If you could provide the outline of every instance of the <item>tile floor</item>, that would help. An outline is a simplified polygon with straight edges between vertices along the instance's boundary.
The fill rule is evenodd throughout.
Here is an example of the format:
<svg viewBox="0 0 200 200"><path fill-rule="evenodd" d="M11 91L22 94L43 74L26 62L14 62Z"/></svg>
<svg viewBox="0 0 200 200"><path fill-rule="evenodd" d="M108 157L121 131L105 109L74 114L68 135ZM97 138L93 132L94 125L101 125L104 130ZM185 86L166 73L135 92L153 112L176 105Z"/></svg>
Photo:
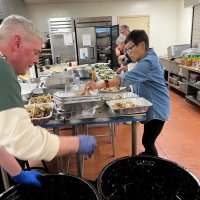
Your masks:
<svg viewBox="0 0 200 200"><path fill-rule="evenodd" d="M176 162L183 166L195 174L200 179L200 107L186 101L181 93L172 90L170 91L171 103L171 116L169 121L165 125L162 133L157 140L157 146L159 155L168 159ZM103 168L105 166L113 160L125 156L131 155L131 125L121 123L117 124L116 131L116 136L115 140L116 144L116 155L114 158L112 155L112 146L108 137L103 138L97 137L97 141L98 147L92 158L85 159L84 177L89 180L95 180L100 172ZM138 123L137 126L138 130L137 139L137 152L143 151L142 143L141 142L143 129L143 125ZM107 128L89 128L89 134L97 135L102 133L106 133ZM76 174L76 166L75 157L71 156L70 166L69 169L69 173ZM47 164L52 174L57 172L57 163L55 159L48 163ZM66 157L63 158L64 164L64 168L66 171ZM66 134L67 133L63 131L62 134Z"/></svg>

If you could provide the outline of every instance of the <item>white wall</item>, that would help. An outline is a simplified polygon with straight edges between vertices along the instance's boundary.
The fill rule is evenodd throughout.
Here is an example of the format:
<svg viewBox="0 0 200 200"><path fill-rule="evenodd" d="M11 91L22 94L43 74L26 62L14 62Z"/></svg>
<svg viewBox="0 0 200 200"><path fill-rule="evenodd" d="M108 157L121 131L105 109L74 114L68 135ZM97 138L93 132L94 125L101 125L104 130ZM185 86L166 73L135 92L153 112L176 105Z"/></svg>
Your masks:
<svg viewBox="0 0 200 200"><path fill-rule="evenodd" d="M179 12L177 24L177 44L182 44L186 43L190 44L191 39L192 23L192 15L193 9L194 8L190 7L183 9L184 5L184 2L181 0L180 1L179 8L178 12Z"/></svg>
<svg viewBox="0 0 200 200"><path fill-rule="evenodd" d="M123 1L109 1L105 2L101 2L57 4L37 5L33 5L27 6L27 10L28 16L36 25L42 32L48 31L47 19L51 17L57 17L70 16L75 18L80 17L108 16L112 16L113 21L113 25L117 23L117 16L144 15L150 15L150 46L154 47L158 54L159 55L165 55L167 52L167 47L174 44L181 43L190 43L190 31L181 31L185 29L191 30L191 23L185 23L185 19L187 16L187 22L192 20L192 8L184 8L184 0L147 0L139 1L141 0Z"/></svg>
<svg viewBox="0 0 200 200"><path fill-rule="evenodd" d="M184 0L184 7L194 6L195 5L199 3L200 3L200 1L198 0Z"/></svg>
<svg viewBox="0 0 200 200"><path fill-rule="evenodd" d="M1 6L2 6L2 10L3 18L6 18L8 15L15 14L21 15L25 17L27 16L26 10L26 6L22 1L18 0L0 0Z"/></svg>

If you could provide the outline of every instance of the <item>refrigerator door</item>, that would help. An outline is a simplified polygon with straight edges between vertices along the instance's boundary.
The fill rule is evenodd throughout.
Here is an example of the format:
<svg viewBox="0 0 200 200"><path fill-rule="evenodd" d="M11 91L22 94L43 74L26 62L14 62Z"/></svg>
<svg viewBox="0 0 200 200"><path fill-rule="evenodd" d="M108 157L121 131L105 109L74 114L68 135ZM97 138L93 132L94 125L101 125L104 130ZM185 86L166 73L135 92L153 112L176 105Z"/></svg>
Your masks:
<svg viewBox="0 0 200 200"><path fill-rule="evenodd" d="M118 59L115 52L116 45L116 41L119 35L119 25L114 25L113 27L112 25L111 32L111 65L113 69L117 69L119 66Z"/></svg>
<svg viewBox="0 0 200 200"><path fill-rule="evenodd" d="M52 51L53 63L56 64L60 64L60 61L64 60L65 62L70 61L77 61L76 48L75 41L75 37L73 32L68 32L70 33L64 33L58 34L60 33L55 34L51 34L50 37Z"/></svg>
<svg viewBox="0 0 200 200"><path fill-rule="evenodd" d="M94 27L87 27L83 28L76 28L77 44L78 60L78 64L89 64L96 63L97 61L97 56L96 39L96 31Z"/></svg>
<svg viewBox="0 0 200 200"><path fill-rule="evenodd" d="M96 29L97 48L97 62L104 63L110 63L111 57L111 28L109 27L99 27L97 28Z"/></svg>
<svg viewBox="0 0 200 200"><path fill-rule="evenodd" d="M50 39L52 51L53 64L60 64L61 61L67 62L68 61L77 61L76 45L75 34L74 23L74 19L69 17L65 17L61 18L49 18L48 23L49 27Z"/></svg>

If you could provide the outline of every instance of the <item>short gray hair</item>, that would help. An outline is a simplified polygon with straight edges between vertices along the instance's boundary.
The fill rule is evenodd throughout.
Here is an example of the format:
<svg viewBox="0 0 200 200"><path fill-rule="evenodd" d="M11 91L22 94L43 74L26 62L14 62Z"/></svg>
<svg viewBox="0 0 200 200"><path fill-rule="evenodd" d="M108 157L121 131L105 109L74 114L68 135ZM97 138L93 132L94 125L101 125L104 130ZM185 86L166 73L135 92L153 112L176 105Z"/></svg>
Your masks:
<svg viewBox="0 0 200 200"><path fill-rule="evenodd" d="M118 45L122 43L125 43L126 36L122 35L121 35L117 38L116 43Z"/></svg>
<svg viewBox="0 0 200 200"><path fill-rule="evenodd" d="M30 36L36 37L42 40L43 40L43 36L39 30L33 25L33 23L24 17L17 15L11 15L6 18L5 18L0 26L0 39L6 38L10 36L11 34L16 33L22 33L26 36Z"/></svg>
<svg viewBox="0 0 200 200"><path fill-rule="evenodd" d="M122 25L118 28L120 29L124 29L130 32L130 29L128 25Z"/></svg>

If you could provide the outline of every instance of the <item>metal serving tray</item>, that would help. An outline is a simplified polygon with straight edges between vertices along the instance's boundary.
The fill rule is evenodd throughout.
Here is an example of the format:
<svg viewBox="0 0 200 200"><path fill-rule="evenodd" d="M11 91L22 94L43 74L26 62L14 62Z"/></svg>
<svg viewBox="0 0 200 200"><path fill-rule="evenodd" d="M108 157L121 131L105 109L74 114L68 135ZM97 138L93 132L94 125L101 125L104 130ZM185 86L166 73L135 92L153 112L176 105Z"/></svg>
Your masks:
<svg viewBox="0 0 200 200"><path fill-rule="evenodd" d="M100 102L100 100L98 99L91 99L90 101L90 99L79 101L73 101L63 102L59 101L56 99L54 99L55 107L56 110L60 112L74 112L78 111L85 110L93 108L97 106L99 106Z"/></svg>
<svg viewBox="0 0 200 200"><path fill-rule="evenodd" d="M62 116L62 118L67 119L77 119L75 118L80 119L87 117L91 117L95 114L96 110L97 107L93 107L95 108L91 108L86 110L82 110L74 112L60 112L58 111L56 112Z"/></svg>
<svg viewBox="0 0 200 200"><path fill-rule="evenodd" d="M86 78L90 78L91 76L92 71L92 67L90 66L82 65L84 66L78 66L74 68L73 67L73 72L81 78L84 78L82 79Z"/></svg>
<svg viewBox="0 0 200 200"><path fill-rule="evenodd" d="M69 102L74 101L72 102L79 101L85 101L92 100L96 99L100 101L101 99L101 95L98 94L98 90L94 91L92 91L91 95L85 96L80 96L76 95L81 91L75 92L70 92L58 91L53 95L55 99L61 102Z"/></svg>
<svg viewBox="0 0 200 200"><path fill-rule="evenodd" d="M151 103L145 99L143 98L130 98L128 99L116 100L106 101L107 105L109 106L113 113L120 115L131 115L137 113L142 113L147 112L147 111L150 105L151 107L152 105L152 103ZM135 104L135 106L130 108L128 108L114 109L113 106L117 103L124 103L126 102L131 102Z"/></svg>
<svg viewBox="0 0 200 200"><path fill-rule="evenodd" d="M121 99L133 98L137 98L138 96L138 95L132 92L118 92L120 93L116 93L112 94L114 93L110 94L112 93L104 94L102 95L102 99L106 101Z"/></svg>
<svg viewBox="0 0 200 200"><path fill-rule="evenodd" d="M72 112L89 109L93 108L97 106L98 106L101 101L101 97L100 95L88 96L74 96L75 94L75 92L70 92L66 93L66 92L59 91L59 92L54 93L54 98L55 108L57 111L64 112Z"/></svg>

